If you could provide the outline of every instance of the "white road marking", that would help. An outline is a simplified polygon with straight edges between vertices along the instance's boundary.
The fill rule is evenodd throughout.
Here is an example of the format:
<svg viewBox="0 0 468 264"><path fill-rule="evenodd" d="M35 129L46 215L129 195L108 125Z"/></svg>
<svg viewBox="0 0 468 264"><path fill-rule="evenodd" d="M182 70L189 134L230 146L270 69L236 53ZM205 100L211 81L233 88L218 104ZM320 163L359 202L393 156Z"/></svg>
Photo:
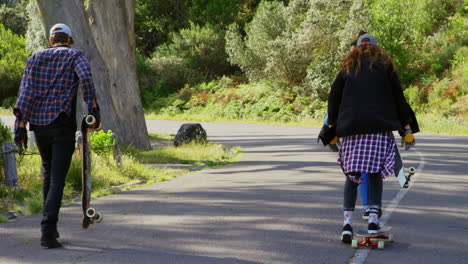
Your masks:
<svg viewBox="0 0 468 264"><path fill-rule="evenodd" d="M413 177L422 172L425 164L424 156L420 152L413 150L414 152L418 154L420 158L418 166L415 174L411 179L408 189L401 189L394 198L390 201L389 205L385 207L385 212L381 218L380 223L383 227L389 219L394 210L395 210L401 201L409 191L414 183L416 182L417 177ZM368 255L370 248L366 247L357 249L353 257L349 260L348 264L360 264L364 263Z"/></svg>

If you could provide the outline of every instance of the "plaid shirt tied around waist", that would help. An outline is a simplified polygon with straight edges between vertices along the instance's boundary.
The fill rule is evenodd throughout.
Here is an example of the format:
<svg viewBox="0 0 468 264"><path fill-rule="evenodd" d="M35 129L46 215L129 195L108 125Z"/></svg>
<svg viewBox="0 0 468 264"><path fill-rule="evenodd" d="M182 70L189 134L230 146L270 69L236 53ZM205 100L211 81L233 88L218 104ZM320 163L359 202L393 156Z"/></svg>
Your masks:
<svg viewBox="0 0 468 264"><path fill-rule="evenodd" d="M88 111L92 108L95 97L95 90L90 65L83 51L70 48L66 46L55 46L55 47L37 52L28 59L25 68L18 93L18 97L15 108L15 114L17 117L15 124L15 131L20 121L28 122L34 125L42 126L50 124L58 117L61 112L71 116L73 100L77 93L77 88L82 90L84 100L88 106Z"/></svg>
<svg viewBox="0 0 468 264"><path fill-rule="evenodd" d="M341 144L337 162L341 167L345 175L354 182L361 183L360 177L354 174L357 173L379 173L383 179L393 174L395 161L395 151L396 143L392 132L380 132L382 133L353 135L344 137Z"/></svg>

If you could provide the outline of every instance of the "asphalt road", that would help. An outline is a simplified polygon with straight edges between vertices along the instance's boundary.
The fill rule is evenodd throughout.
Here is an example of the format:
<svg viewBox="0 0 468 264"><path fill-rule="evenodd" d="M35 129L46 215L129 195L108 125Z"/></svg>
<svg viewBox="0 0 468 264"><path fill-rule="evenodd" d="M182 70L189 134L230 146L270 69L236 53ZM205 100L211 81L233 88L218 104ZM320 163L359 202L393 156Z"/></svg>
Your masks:
<svg viewBox="0 0 468 264"><path fill-rule="evenodd" d="M47 250L40 247L39 214L0 224L0 263L188 263L212 264L300 263L468 263L468 137L416 134L417 149L402 153L407 167L414 166L418 170L410 188L402 191L393 176L384 182L384 222L393 228L396 242L385 245L385 250L353 249L339 240L342 221L341 207L344 177L336 163L336 156L315 142L318 128L268 125L201 122L211 141L241 146L244 154L243 160L232 165L196 172L173 180L112 195L94 200L94 206L104 214L104 221L84 231L80 226L81 212L79 204L62 207L59 228L64 249ZM183 121L148 121L149 132L174 135ZM354 228L366 228L365 220L354 218Z"/></svg>

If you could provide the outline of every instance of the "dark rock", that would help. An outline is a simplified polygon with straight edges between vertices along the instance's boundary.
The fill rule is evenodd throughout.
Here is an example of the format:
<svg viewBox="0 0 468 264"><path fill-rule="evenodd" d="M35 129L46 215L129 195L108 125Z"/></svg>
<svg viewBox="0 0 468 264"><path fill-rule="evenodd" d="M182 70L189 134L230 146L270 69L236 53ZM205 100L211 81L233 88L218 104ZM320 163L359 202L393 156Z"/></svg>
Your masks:
<svg viewBox="0 0 468 264"><path fill-rule="evenodd" d="M7 217L8 220L12 220L18 218L18 216L17 212L11 211L7 212L3 214Z"/></svg>
<svg viewBox="0 0 468 264"><path fill-rule="evenodd" d="M200 143L207 143L207 136L206 132L203 128L199 123L187 123L185 124L184 124L180 127L174 140L174 145L177 146L193 142Z"/></svg>

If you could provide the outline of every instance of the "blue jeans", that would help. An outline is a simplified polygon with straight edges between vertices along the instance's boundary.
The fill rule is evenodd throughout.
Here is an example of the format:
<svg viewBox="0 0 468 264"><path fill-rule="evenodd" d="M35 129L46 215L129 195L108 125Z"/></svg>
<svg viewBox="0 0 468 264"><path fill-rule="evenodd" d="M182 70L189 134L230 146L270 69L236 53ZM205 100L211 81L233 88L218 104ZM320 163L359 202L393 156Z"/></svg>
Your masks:
<svg viewBox="0 0 468 264"><path fill-rule="evenodd" d="M368 191L369 186L368 181L368 173L361 173L361 178L364 182L358 185L358 191L360 195L362 204L365 209L366 209L369 207L368 194L369 189Z"/></svg>

